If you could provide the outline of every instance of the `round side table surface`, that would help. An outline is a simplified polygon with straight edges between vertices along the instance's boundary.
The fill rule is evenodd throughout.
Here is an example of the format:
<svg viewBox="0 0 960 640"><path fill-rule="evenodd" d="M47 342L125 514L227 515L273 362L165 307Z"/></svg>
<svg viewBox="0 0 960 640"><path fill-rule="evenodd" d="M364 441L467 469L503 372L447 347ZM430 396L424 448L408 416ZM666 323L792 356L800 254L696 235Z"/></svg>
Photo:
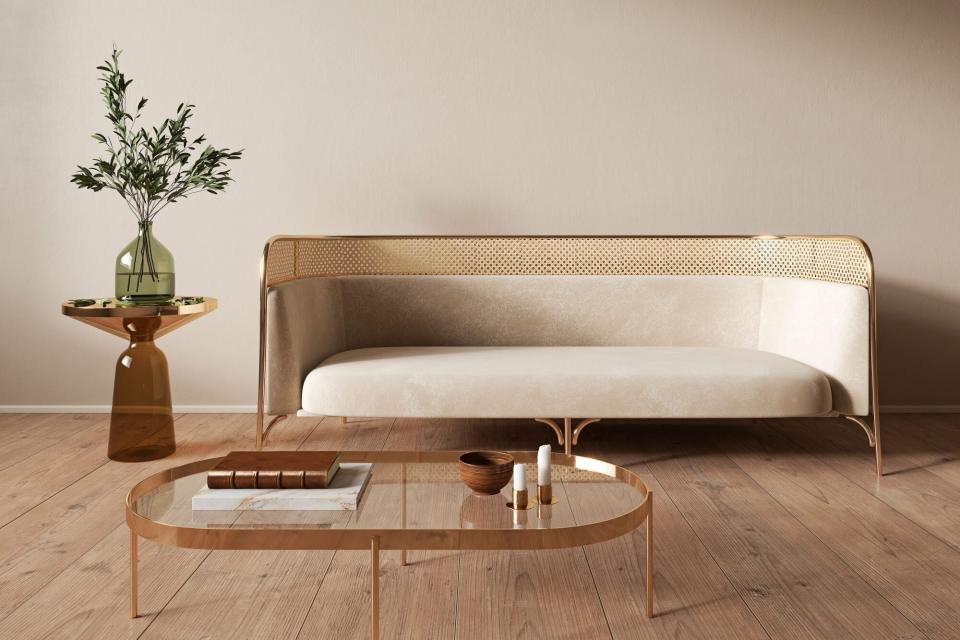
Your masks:
<svg viewBox="0 0 960 640"><path fill-rule="evenodd" d="M123 321L128 318L160 317L160 326L154 333L154 337L160 337L185 323L196 319L216 309L218 305L216 298L204 297L177 297L171 303L160 305L132 305L121 302L114 298L95 299L92 304L77 305L80 299L64 302L61 306L62 314L71 317L124 339L129 339L130 335L124 328Z"/></svg>

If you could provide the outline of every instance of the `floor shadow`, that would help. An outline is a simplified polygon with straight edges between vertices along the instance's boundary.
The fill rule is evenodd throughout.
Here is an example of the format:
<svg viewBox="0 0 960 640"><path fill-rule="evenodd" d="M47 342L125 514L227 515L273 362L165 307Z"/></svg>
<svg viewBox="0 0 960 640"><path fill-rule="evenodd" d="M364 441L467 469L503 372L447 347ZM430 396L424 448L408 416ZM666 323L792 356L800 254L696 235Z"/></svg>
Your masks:
<svg viewBox="0 0 960 640"><path fill-rule="evenodd" d="M868 448L866 437L858 426L843 418L826 418L776 419L684 420L605 420L591 425L584 430L573 452L583 455L594 453L616 451L635 459L634 464L642 464L675 457L685 450L701 449L711 442L730 453L753 451L753 435L765 428L778 431L794 429L804 434L804 451L814 454ZM960 414L925 415L918 421L916 414L890 414L883 417L883 434L890 448L900 454L924 454L939 455L943 463L949 456L960 455ZM531 419L500 419L478 420L437 419L430 421L436 428L457 429L459 424L476 423L480 428L470 429L455 448L533 448L549 442L556 451L563 451L552 431ZM406 428L406 420L399 419L397 429ZM937 437L946 434L950 437Z"/></svg>
<svg viewBox="0 0 960 640"><path fill-rule="evenodd" d="M873 452L859 426L840 418L807 418L803 419L697 420L607 420L589 426L582 434L574 453L603 459L621 466L633 467L715 453L732 455L743 454L786 456L809 456L827 458L840 455L857 456L872 466ZM882 431L886 463L886 475L897 475L921 469L928 469L960 460L960 414L931 415L891 414L884 418ZM557 452L562 451L552 432L531 420L473 420L475 427L455 448L530 450L549 442ZM436 421L445 429L457 429L457 421ZM779 437L765 437L767 430ZM403 429L403 420L396 427Z"/></svg>
<svg viewBox="0 0 960 640"><path fill-rule="evenodd" d="M937 461L925 464L919 464L912 466L899 468L892 470L885 470L884 476L892 476L905 474L911 472L923 470L928 470L935 467L960 460L958 457L945 457Z"/></svg>

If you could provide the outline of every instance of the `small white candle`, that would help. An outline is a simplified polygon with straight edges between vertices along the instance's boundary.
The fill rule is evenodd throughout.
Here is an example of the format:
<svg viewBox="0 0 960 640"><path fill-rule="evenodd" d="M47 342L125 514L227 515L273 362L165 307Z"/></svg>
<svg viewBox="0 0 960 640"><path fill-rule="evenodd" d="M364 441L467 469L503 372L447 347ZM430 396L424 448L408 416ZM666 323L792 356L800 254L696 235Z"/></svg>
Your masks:
<svg viewBox="0 0 960 640"><path fill-rule="evenodd" d="M522 491L526 490L526 483L525 464L519 463L514 465L513 484L513 489L516 491Z"/></svg>
<svg viewBox="0 0 960 640"><path fill-rule="evenodd" d="M551 454L552 450L550 444L546 444L539 447L538 452L538 485L543 486L551 485Z"/></svg>

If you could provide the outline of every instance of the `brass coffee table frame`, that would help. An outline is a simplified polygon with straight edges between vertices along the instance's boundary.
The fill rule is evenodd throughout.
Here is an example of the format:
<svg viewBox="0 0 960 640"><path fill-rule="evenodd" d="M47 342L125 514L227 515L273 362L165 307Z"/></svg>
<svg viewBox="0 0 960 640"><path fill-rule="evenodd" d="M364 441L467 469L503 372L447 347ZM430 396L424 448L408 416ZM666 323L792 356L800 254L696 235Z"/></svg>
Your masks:
<svg viewBox="0 0 960 640"><path fill-rule="evenodd" d="M646 576L645 611L648 618L653 616L653 495L641 478L627 469L588 457L554 453L552 457L553 464L592 472L614 478L638 491L645 498L638 506L612 519L587 524L545 529L475 529L335 528L317 529L295 528L213 528L180 526L152 520L136 512L134 506L139 498L164 484L212 469L223 457L206 459L172 468L147 477L132 488L125 502L126 521L130 530L131 588L131 618L138 616L138 539L142 537L158 543L184 548L216 550L371 550L371 638L379 639L379 555L381 550L399 550L404 565L406 550L531 550L569 548L608 541L646 525ZM341 462L404 463L454 463L463 451L390 451L370 452L341 452ZM510 452L518 462L537 462L537 452ZM400 474L404 490L401 496L401 524L405 523L405 474Z"/></svg>

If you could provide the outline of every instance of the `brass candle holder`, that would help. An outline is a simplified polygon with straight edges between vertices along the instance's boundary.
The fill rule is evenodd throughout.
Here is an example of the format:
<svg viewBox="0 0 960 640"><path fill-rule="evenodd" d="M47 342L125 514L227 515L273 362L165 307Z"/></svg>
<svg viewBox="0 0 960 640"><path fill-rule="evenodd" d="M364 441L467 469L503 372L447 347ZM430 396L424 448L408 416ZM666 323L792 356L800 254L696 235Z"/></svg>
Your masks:
<svg viewBox="0 0 960 640"><path fill-rule="evenodd" d="M530 508L528 496L528 492L525 488L524 490L513 490L513 501L506 503L508 507L515 510L526 510Z"/></svg>
<svg viewBox="0 0 960 640"><path fill-rule="evenodd" d="M525 489L520 491L516 490L513 491L513 500L506 503L507 507L515 511L526 511L533 508L534 504L529 499L528 491Z"/></svg>

